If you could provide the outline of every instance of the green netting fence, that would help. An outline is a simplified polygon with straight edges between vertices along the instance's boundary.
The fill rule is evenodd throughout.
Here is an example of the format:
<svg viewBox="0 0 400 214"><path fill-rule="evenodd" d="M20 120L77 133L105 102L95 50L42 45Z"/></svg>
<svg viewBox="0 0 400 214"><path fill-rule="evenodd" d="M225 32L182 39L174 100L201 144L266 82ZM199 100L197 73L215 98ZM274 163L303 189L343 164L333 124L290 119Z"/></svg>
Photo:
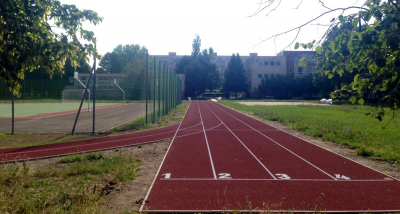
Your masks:
<svg viewBox="0 0 400 214"><path fill-rule="evenodd" d="M93 101L95 100L96 110L95 133L110 129L126 122L137 119L143 124L155 123L159 118L167 114L182 102L182 83L180 78L168 67L154 56L147 55L140 58L132 65L119 74L112 74L96 73L96 90L93 89L93 76L89 84L89 92L85 96L82 112L78 119L77 132L92 132L92 123ZM15 118L22 118L30 115L39 116L39 120L33 121L25 121L23 126L21 120L15 120L15 132L70 132L90 75L79 73L78 80L72 77L62 79L58 77L51 79L29 79L21 80L21 90L14 98L15 108ZM11 94L5 82L0 80L0 132L11 132L11 119ZM40 115L67 111L71 112L61 116L55 116L40 118ZM58 117L62 118L55 122L54 121ZM108 110L101 109L110 106ZM41 121L39 128L37 121Z"/></svg>

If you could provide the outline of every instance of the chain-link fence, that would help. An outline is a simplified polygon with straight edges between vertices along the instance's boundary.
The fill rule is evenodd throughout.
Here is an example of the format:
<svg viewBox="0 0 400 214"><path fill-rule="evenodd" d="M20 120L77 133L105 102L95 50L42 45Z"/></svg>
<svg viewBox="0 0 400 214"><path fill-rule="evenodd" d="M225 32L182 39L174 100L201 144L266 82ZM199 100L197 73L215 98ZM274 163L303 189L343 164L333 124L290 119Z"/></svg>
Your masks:
<svg viewBox="0 0 400 214"><path fill-rule="evenodd" d="M165 115L182 102L182 83L179 77L164 64L153 56L147 55L134 64L123 73L114 74L104 73L97 73L90 78L91 73L81 73L67 79L56 78L50 79L28 79L20 81L22 88L18 94L14 96L14 132L71 132L84 93L84 102L76 126L75 132L102 132L138 118L137 124L155 123L159 118ZM12 132L12 95L4 81L0 81L0 132ZM85 95L85 87L88 86L88 90ZM93 87L96 78L96 88ZM92 109L95 103L95 111Z"/></svg>

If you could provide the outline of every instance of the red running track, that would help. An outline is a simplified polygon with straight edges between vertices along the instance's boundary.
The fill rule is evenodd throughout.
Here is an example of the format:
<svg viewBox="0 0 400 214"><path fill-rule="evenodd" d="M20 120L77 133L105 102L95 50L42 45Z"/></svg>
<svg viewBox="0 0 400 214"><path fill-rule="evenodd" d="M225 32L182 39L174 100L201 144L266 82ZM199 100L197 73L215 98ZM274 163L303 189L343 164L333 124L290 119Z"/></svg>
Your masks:
<svg viewBox="0 0 400 214"><path fill-rule="evenodd" d="M47 113L43 114L35 115L20 117L16 117L13 119L35 119L51 117L56 116L68 114L77 113L77 112L76 108L75 110L71 110L59 112ZM121 106L125 104L113 104L109 105L101 106L96 107L96 109L103 109L112 107ZM0 119L12 119L12 117L0 117ZM83 112L87 111L87 108L83 108L82 107L81 112ZM89 107L90 111L94 110L93 109L93 107Z"/></svg>
<svg viewBox="0 0 400 214"><path fill-rule="evenodd" d="M69 154L86 152L128 146L167 139L173 137L179 125L180 124L148 131L116 136L109 136L101 138L92 139L53 144L37 146L21 147L5 149L0 149L0 162L9 162L19 160L24 160L64 155Z"/></svg>
<svg viewBox="0 0 400 214"><path fill-rule="evenodd" d="M157 212L174 211L193 212L241 210L300 211L313 211L317 209L327 211L349 211L353 212L370 211L384 212L395 211L400 211L400 181L359 164L249 117L216 103L209 101L192 102L174 137L173 141L167 153L142 206L140 211Z"/></svg>

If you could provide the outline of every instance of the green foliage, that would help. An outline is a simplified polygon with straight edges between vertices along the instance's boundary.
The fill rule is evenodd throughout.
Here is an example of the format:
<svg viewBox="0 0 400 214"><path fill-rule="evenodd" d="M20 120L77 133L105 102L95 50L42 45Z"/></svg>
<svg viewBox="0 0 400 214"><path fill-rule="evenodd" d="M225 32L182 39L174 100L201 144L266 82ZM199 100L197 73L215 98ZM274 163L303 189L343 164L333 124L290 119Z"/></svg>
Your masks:
<svg viewBox="0 0 400 214"><path fill-rule="evenodd" d="M200 54L201 42L200 36L197 34L196 34L192 44L192 55L191 53L192 58L197 59L198 55Z"/></svg>
<svg viewBox="0 0 400 214"><path fill-rule="evenodd" d="M204 92L207 90L212 90L218 88L221 80L215 64L212 60L213 53L214 51L212 47L205 49L200 53L201 41L199 35L196 35L196 37L193 41L193 51L191 57L185 56L181 58L177 65L175 72L179 74L185 74L185 96L190 97L194 97L200 94L204 96Z"/></svg>
<svg viewBox="0 0 400 214"><path fill-rule="evenodd" d="M0 165L0 213L102 213L102 206L108 198L106 195L117 188L120 188L124 181L135 179L137 175L136 171L141 166L141 161L131 157L120 154L116 155L105 155L101 153L88 154L73 156L76 161L72 161L67 157L60 160L67 160L48 168L39 168L31 169L25 163L20 167L12 165Z"/></svg>
<svg viewBox="0 0 400 214"><path fill-rule="evenodd" d="M58 1L38 0L31 1L19 0L1 1L0 7L0 79L4 79L12 93L17 94L21 87L20 80L23 79L26 71L33 71L40 68L42 72L49 74L51 78L54 74L63 74L66 60L70 58L70 63L73 67L77 67L81 59L89 55L98 56L94 47L95 40L94 33L86 30L82 28L82 21L88 21L95 25L102 21L102 18L98 16L96 12L89 10L80 10L74 5L70 5L62 4ZM79 41L78 34L83 39L92 44L83 44ZM62 33L55 33L53 30L54 27L61 29ZM55 26L50 25L54 22Z"/></svg>
<svg viewBox="0 0 400 214"><path fill-rule="evenodd" d="M237 100L237 93L240 92L247 91L249 87L249 83L247 82L246 73L242 60L239 55L238 52L236 55L232 54L226 70L224 74L224 76L223 91L228 92L233 92L235 93L235 97Z"/></svg>
<svg viewBox="0 0 400 214"><path fill-rule="evenodd" d="M400 105L400 46L398 42L400 39L400 33L398 23L400 23L400 4L396 1L389 1L367 0L365 4L366 8L358 13L339 17L339 23L333 28L328 33L327 39L321 46L316 48L319 65L319 70L327 73L329 78L333 78L337 73L340 77L345 76L345 80L341 85L335 84L337 87L332 95L336 97L350 96L353 103L363 104L368 97L372 97L378 99L378 104L376 108L369 113L380 121L387 113L384 107L389 107L389 109L395 111L399 109ZM359 26L360 19L364 25ZM351 81L347 80L352 77Z"/></svg>
<svg viewBox="0 0 400 214"><path fill-rule="evenodd" d="M287 75L275 75L268 78L262 79L261 84L258 86L257 91L264 95L260 98L267 96L274 96L274 98L283 99L289 99L293 97L302 97L306 94L310 96L319 90L313 85L313 75L306 75L299 77L295 77L289 74Z"/></svg>
<svg viewBox="0 0 400 214"><path fill-rule="evenodd" d="M333 142L355 149L357 154L372 157L378 157L388 161L400 161L400 145L398 142L400 135L399 129L394 123L388 124L384 130L382 126L390 121L390 118L383 118L384 124L378 123L374 122L370 117L365 117L365 112L374 108L367 106L345 105L317 106L306 105L282 106L246 106L230 101L221 101L223 104L247 113L252 114L267 120L277 121L294 129L299 130L308 135L318 137L324 140ZM400 120L399 115L395 119Z"/></svg>

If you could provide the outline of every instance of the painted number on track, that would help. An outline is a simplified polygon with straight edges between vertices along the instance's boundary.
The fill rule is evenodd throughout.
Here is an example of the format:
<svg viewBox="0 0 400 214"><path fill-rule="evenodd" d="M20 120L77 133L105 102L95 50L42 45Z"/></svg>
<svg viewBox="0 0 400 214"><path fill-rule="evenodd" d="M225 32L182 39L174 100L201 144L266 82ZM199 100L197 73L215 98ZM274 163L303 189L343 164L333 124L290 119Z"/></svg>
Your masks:
<svg viewBox="0 0 400 214"><path fill-rule="evenodd" d="M228 173L220 173L218 174L220 179L231 179L231 175Z"/></svg>
<svg viewBox="0 0 400 214"><path fill-rule="evenodd" d="M337 174L335 174L335 175L337 179L346 180L350 180L350 177L347 177L343 175Z"/></svg>
<svg viewBox="0 0 400 214"><path fill-rule="evenodd" d="M161 175L165 176L165 179L169 179L171 177L171 173L166 173Z"/></svg>
<svg viewBox="0 0 400 214"><path fill-rule="evenodd" d="M286 174L275 174L277 177L277 179L288 180L291 178Z"/></svg>

